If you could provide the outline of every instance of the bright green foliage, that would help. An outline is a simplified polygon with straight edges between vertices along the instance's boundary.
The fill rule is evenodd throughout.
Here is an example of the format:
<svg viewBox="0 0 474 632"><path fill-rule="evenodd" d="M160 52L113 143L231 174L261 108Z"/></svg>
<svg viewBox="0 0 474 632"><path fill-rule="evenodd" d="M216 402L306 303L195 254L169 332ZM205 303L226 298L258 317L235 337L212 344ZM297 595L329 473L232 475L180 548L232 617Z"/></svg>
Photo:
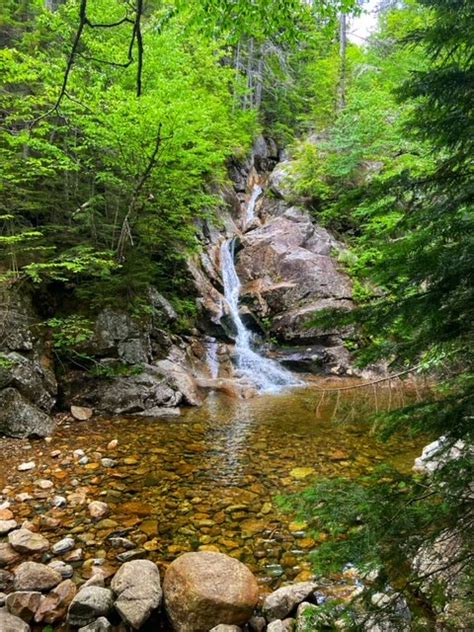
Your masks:
<svg viewBox="0 0 474 632"><path fill-rule="evenodd" d="M173 294L183 284L183 262L187 251L197 247L197 219L213 214L219 198L209 192L226 179L226 160L233 155L242 155L249 147L255 128L255 115L234 109L235 72L219 62L224 54L219 43L203 36L187 10L177 13L168 8L152 10L143 17L144 43L143 95L137 99L135 87L136 67L121 68L109 64L125 62L130 33L130 24L107 29L85 28L59 109L45 116L58 97L70 48L78 21L78 0L71 0L54 13L42 10L40 3L21 12L12 4L1 9L10 26L8 47L1 54L0 62L5 88L2 95L5 129L1 142L3 239L4 263L16 274L29 275L34 282L73 280L87 296L87 287L104 301L122 291L130 299L151 282L168 285L175 272L177 281L166 288ZM93 24L121 20L127 5L120 1L96 0L89 2L88 17Z"/></svg>

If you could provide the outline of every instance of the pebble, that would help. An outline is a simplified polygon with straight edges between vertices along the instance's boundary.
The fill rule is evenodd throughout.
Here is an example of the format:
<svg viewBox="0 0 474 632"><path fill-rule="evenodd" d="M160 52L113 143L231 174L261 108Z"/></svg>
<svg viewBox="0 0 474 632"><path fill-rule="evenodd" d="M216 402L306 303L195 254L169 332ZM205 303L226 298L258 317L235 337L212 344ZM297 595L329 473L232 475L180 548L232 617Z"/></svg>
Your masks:
<svg viewBox="0 0 474 632"><path fill-rule="evenodd" d="M89 513L92 518L97 520L103 518L108 514L109 510L107 503L100 501L93 501L88 504L88 509Z"/></svg>
<svg viewBox="0 0 474 632"><path fill-rule="evenodd" d="M34 484L38 487L43 490L51 489L54 485L54 484L51 480L45 479L37 479Z"/></svg>
<svg viewBox="0 0 474 632"><path fill-rule="evenodd" d="M119 562L123 563L143 557L146 553L146 550L140 549L133 549L135 550L126 551L117 555L116 558Z"/></svg>
<svg viewBox="0 0 474 632"><path fill-rule="evenodd" d="M36 466L35 462L31 461L29 462L25 462L20 464L17 468L18 471L27 471L32 470L36 468Z"/></svg>
<svg viewBox="0 0 474 632"><path fill-rule="evenodd" d="M117 461L113 459L109 458L102 458L101 461L102 466L108 468L112 468L116 466L117 465Z"/></svg>
<svg viewBox="0 0 474 632"><path fill-rule="evenodd" d="M9 543L14 550L23 553L38 553L47 551L50 547L49 541L45 537L38 533L35 533L26 528L23 527L9 533L8 537Z"/></svg>
<svg viewBox="0 0 474 632"><path fill-rule="evenodd" d="M84 450L80 449L77 449L73 451L73 454L75 458L80 458L84 456L85 456L85 454Z"/></svg>
<svg viewBox="0 0 474 632"><path fill-rule="evenodd" d="M82 465L87 465L89 462L89 458L87 456L83 456L83 457L79 459L79 464Z"/></svg>
<svg viewBox="0 0 474 632"><path fill-rule="evenodd" d="M50 454L50 455L52 458L56 458L60 456L62 454L61 450L53 450Z"/></svg>
<svg viewBox="0 0 474 632"><path fill-rule="evenodd" d="M67 505L67 501L65 497L60 495L56 495L52 498L51 503L53 506L58 508L63 507Z"/></svg>
<svg viewBox="0 0 474 632"><path fill-rule="evenodd" d="M114 450L118 445L118 440L116 439L114 439L110 441L107 446L107 450Z"/></svg>
<svg viewBox="0 0 474 632"><path fill-rule="evenodd" d="M51 568L59 573L65 579L71 578L74 574L74 570L72 566L60 560L53 560L47 566Z"/></svg>
<svg viewBox="0 0 474 632"><path fill-rule="evenodd" d="M51 550L54 555L61 555L73 549L75 545L75 540L71 537L66 537L56 543L52 546Z"/></svg>

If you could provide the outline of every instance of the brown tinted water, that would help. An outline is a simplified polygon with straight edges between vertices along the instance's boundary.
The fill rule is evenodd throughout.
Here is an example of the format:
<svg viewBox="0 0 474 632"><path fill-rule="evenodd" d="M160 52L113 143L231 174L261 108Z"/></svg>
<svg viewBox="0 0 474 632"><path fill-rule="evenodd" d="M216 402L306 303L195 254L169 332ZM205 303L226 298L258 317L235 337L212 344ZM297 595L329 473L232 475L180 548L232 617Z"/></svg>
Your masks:
<svg viewBox="0 0 474 632"><path fill-rule="evenodd" d="M325 537L325 533L311 534L305 524L294 523L294 516L283 514L276 506L275 497L304 489L320 477L341 475L356 478L369 472L378 464L386 461L402 470L409 470L420 451L420 442L393 440L387 443L379 442L365 419L375 408L394 407L417 395L411 386L394 391L385 387L356 389L321 395L320 387L348 385L340 380L325 380L305 388L243 400L211 395L203 407L185 410L179 418L146 420L141 418L98 419L87 422L64 422L49 443L0 439L4 457L0 466L0 484L9 487L8 494L16 520L30 519L53 543L67 534L73 534L87 559L104 557L111 572L118 564L117 555L124 552L110 537L119 534L134 543L136 555L152 559L164 566L182 552L201 549L218 550L238 558L251 567L262 583L273 587L286 580L307 578L309 571L308 554ZM89 517L87 502L101 499L109 504L110 512L104 521L95 522ZM54 494L67 497L66 507L51 508L51 499ZM54 483L54 490L41 490L34 482L39 479L51 479ZM36 470L18 473L17 464L35 460ZM82 466L72 452L77 449L83 449L90 461ZM13 499L22 491L34 497L21 503ZM103 467L102 457L112 458L117 462L114 468ZM91 569L77 563L77 572L85 577ZM107 444L114 439L118 439L118 447L108 449ZM60 521L56 526L47 517Z"/></svg>

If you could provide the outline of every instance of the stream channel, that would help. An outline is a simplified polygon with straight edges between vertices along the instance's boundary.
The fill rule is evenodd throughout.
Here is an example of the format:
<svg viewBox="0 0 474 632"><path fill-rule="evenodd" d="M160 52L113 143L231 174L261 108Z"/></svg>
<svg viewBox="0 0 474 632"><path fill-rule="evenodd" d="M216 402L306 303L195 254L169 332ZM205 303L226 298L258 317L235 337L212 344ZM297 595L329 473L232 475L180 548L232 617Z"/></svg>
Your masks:
<svg viewBox="0 0 474 632"><path fill-rule="evenodd" d="M378 463L387 462L407 472L420 451L421 442L378 442L365 419L374 408L393 407L416 395L409 385L392 392L386 387L353 389L322 397L320 389L355 383L337 378L315 378L305 386L242 400L212 394L201 408L186 409L180 417L169 419L117 418L61 423L50 442L3 439L3 457L0 466L0 485L6 491L18 522L29 520L53 542L70 533L83 551L83 559L73 563L80 578L89 576L94 558L111 574L128 555L153 559L163 568L182 552L193 550L218 550L240 559L254 571L262 585L273 588L286 581L311 577L308 553L327 537L279 510L275 498L304 489L320 477L341 475L356 478L371 471ZM93 499L107 502L110 514L97 522L91 519L86 505ZM129 539L135 548L129 552L112 538L118 535ZM16 467L24 461L35 461L35 470L19 472ZM63 495L65 506L52 507L51 498ZM37 479L51 480L53 489L41 489ZM112 468L101 463L104 456L114 461ZM83 450L87 458L82 457L73 450ZM112 440L117 440L117 447L107 447Z"/></svg>

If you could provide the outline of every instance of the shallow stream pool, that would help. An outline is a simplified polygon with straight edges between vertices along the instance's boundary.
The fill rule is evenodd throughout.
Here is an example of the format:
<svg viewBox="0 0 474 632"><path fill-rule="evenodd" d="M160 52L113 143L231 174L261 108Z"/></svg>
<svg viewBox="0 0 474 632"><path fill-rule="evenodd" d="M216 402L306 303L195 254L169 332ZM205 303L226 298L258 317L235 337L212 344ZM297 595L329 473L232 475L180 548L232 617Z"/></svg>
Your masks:
<svg viewBox="0 0 474 632"><path fill-rule="evenodd" d="M76 572L86 578L91 572L92 558L105 558L104 567L110 573L128 556L148 557L164 567L182 552L201 549L220 551L239 558L255 572L261 583L274 587L283 581L310 577L308 554L326 534L315 534L278 509L274 497L304 489L320 477L342 475L356 478L369 472L382 461L409 471L423 441L379 443L364 420L375 408L394 407L417 395L413 386L393 390L386 387L354 389L322 395L321 389L352 385L351 381L317 380L313 385L276 395L264 395L243 401L212 394L202 408L185 410L178 419L147 419L139 418L97 419L87 422L63 421L50 442L1 439L0 483L11 501L16 521L31 520L52 543L71 533L83 551L83 560L74 561ZM99 521L92 521L86 505L93 499L107 502L111 512ZM130 552L109 538L119 535L134 543ZM16 471L18 464L34 460L36 469L25 472ZM51 507L52 497L63 496L68 503L63 507ZM52 489L40 489L37 479L46 479L55 483ZM72 451L82 449L89 462L81 464ZM105 467L100 460L105 457L116 461L115 467ZM21 502L14 500L21 492L32 496ZM115 438L119 442L115 448L106 446Z"/></svg>

